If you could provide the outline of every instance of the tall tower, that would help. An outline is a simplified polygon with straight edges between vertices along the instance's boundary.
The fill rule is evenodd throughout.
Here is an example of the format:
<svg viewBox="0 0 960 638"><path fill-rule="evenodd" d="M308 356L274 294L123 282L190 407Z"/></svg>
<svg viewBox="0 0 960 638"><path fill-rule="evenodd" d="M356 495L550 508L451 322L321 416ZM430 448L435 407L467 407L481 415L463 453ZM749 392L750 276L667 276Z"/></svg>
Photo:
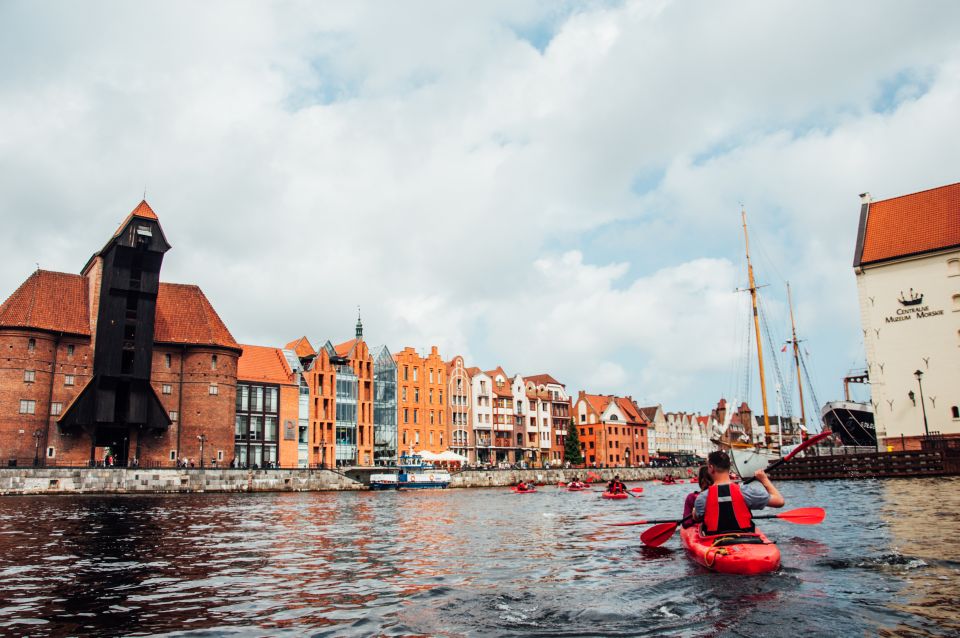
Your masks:
<svg viewBox="0 0 960 638"><path fill-rule="evenodd" d="M358 305L358 317L356 325L356 339L361 341L363 334L363 329L360 314L360 309Z"/></svg>
<svg viewBox="0 0 960 638"><path fill-rule="evenodd" d="M144 428L165 429L171 422L150 384L154 338L154 326L160 269L165 252L170 249L156 215L146 202L142 201L130 214L100 252L94 258L101 261L98 307L93 309L97 316L93 362L93 378L61 420L62 427L79 426L91 432L91 461L96 447L109 447L118 461L125 462L130 454L130 440L135 431L139 434Z"/></svg>

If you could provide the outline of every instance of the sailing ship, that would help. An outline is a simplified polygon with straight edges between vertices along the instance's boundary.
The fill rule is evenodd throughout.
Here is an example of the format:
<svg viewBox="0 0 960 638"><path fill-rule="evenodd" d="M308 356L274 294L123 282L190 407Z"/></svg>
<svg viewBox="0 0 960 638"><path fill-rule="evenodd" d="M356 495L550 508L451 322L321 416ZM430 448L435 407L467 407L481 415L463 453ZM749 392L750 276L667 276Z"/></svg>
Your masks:
<svg viewBox="0 0 960 638"><path fill-rule="evenodd" d="M750 295L759 374L762 408L762 421L764 430L762 440L753 435L753 418L749 424L742 424L743 430L735 437L729 426L734 412L729 411L714 443L729 451L736 471L740 476L750 476L758 469L764 468L779 458L784 447L784 416L776 417L777 441L773 439L768 401L758 299L758 289L750 253L750 245L745 210L741 214L745 243L748 283ZM807 433L807 421L801 375L802 363L792 304L792 294L788 282L787 288L791 325L791 338L786 345L792 345L801 412L799 425L804 439Z"/></svg>

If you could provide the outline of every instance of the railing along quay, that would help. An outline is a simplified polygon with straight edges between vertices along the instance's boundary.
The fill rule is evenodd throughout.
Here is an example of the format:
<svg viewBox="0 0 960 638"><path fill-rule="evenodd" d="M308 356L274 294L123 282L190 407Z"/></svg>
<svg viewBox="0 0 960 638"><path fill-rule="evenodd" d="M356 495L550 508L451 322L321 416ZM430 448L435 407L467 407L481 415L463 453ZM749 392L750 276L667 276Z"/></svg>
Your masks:
<svg viewBox="0 0 960 638"><path fill-rule="evenodd" d="M890 452L876 452L844 455L810 456L796 458L772 471L770 476L779 480L809 480L832 479L873 478L908 478L928 476L960 475L960 450L944 449L942 450L921 450Z"/></svg>

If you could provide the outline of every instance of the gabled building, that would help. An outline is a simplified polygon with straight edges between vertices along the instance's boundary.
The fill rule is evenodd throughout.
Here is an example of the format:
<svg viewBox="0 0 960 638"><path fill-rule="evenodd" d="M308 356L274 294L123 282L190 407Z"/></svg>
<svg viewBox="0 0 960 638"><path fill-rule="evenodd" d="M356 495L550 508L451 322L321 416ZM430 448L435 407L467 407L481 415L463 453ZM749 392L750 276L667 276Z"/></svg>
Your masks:
<svg viewBox="0 0 960 638"><path fill-rule="evenodd" d="M494 427L493 418L495 398L493 391L493 381L491 377L476 367L465 369L470 378L472 399L471 409L473 420L474 443L476 448L476 462L483 465L492 465L496 463L498 456L495 446Z"/></svg>
<svg viewBox="0 0 960 638"><path fill-rule="evenodd" d="M233 457L236 375L240 348L199 287L159 282L160 268L169 246L154 210L143 200L124 220L103 247L91 257L79 275L37 270L0 306L0 346L8 359L0 372L0 457L8 464L89 465L111 458L114 463L147 466L173 465L179 460L199 465L228 462Z"/></svg>
<svg viewBox="0 0 960 638"><path fill-rule="evenodd" d="M925 437L960 438L960 183L957 183L875 202L868 193L861 195L860 219L853 265L857 283L861 320L878 445L882 450L919 449Z"/></svg>
<svg viewBox="0 0 960 638"><path fill-rule="evenodd" d="M496 369L484 372L491 384L490 392L492 396L492 433L491 462L497 464L513 464L520 460L520 448L517 444L517 435L521 433L517 425L517 415L514 399L515 395L513 382L503 369L499 365Z"/></svg>
<svg viewBox="0 0 960 638"><path fill-rule="evenodd" d="M565 386L548 374L538 374L524 377L528 400L536 417L536 434L539 450L538 465L550 464L554 467L563 463L565 441L570 421L570 399L565 392Z"/></svg>
<svg viewBox="0 0 960 638"><path fill-rule="evenodd" d="M399 393L399 431L401 452L406 453L411 449L415 452L427 451L439 454L447 449L449 442L447 422L447 407L444 399L446 390L446 366L435 345L427 356L421 356L413 347L407 347L394 356L397 368Z"/></svg>
<svg viewBox="0 0 960 638"><path fill-rule="evenodd" d="M299 443L301 435L299 414L300 376L291 366L282 349L262 346L242 345L242 353L238 363L236 399L235 434L235 452L231 467L297 467L300 463Z"/></svg>
<svg viewBox="0 0 960 638"><path fill-rule="evenodd" d="M468 459L468 463L473 464L477 463L477 444L473 425L473 397L471 376L462 356L456 355L446 365L447 377L447 400L446 411L449 427L450 449L456 453Z"/></svg>
<svg viewBox="0 0 960 638"><path fill-rule="evenodd" d="M583 455L587 466L604 467L623 467L648 464L650 460L647 438L649 423L631 397L618 397L611 395L592 395L581 391L573 406Z"/></svg>

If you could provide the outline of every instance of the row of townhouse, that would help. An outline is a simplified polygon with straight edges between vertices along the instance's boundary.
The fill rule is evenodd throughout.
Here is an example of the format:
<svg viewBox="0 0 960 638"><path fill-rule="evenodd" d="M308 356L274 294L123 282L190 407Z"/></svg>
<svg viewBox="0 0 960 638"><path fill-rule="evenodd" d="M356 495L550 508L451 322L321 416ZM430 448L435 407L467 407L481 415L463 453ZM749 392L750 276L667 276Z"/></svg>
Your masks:
<svg viewBox="0 0 960 638"><path fill-rule="evenodd" d="M169 246L155 211L143 200L77 275L36 270L0 307L0 457L8 464L81 464L109 462L153 466L187 463L200 466L313 467L388 465L407 452L457 452L470 464L562 464L567 434L575 414L581 447L586 463L615 466L650 462L653 434L666 422L661 408L639 408L631 398L580 394L575 407L564 385L548 374L508 375L501 366L486 371L468 366L461 355L444 360L435 346L423 355L408 347L394 355L386 346L368 347L359 316L353 338L342 342L326 341L316 349L304 335L282 347L238 344L199 286L159 282L161 265Z"/></svg>

